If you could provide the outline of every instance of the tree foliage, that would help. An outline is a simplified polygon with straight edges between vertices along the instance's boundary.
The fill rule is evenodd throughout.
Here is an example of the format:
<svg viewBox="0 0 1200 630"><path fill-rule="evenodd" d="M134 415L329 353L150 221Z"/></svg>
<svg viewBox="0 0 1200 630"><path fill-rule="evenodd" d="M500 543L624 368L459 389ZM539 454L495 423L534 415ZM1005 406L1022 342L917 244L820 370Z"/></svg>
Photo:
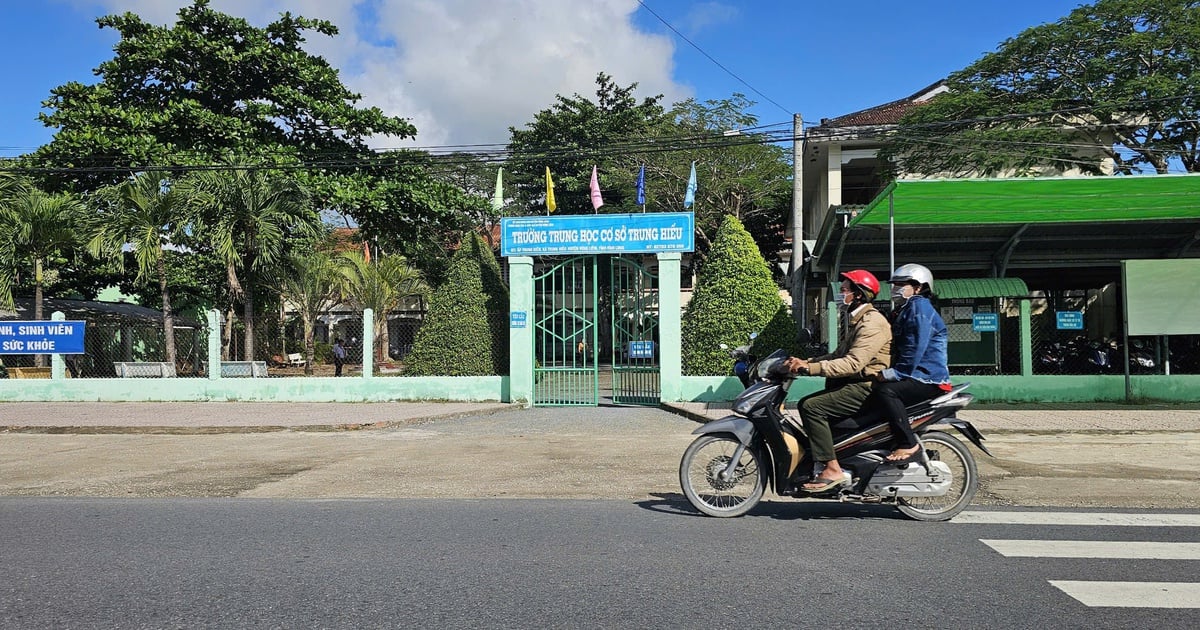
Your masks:
<svg viewBox="0 0 1200 630"><path fill-rule="evenodd" d="M896 162L901 172L949 175L1014 173L1020 175L1073 169L1097 173L1101 157L1111 158L1121 174L1149 170L1165 174L1172 160L1178 159L1189 173L1200 169L1200 77L1194 70L1200 62L1200 3L1195 0L1101 0L1079 7L1060 20L1028 29L948 78L949 91L905 115L883 155Z"/></svg>
<svg viewBox="0 0 1200 630"><path fill-rule="evenodd" d="M674 149L634 152L618 157L617 162L623 171L635 173L640 165L646 165L647 208L652 211L682 211L692 161L696 163L698 185L694 206L698 257L704 258L725 215L737 217L750 231L761 250L772 255L781 249L792 193L791 179L792 171L787 150L752 133L726 133L757 126L758 119L747 110L755 104L739 93L728 99L709 100L702 103L689 99L674 105L665 120L649 132L647 146Z"/></svg>
<svg viewBox="0 0 1200 630"><path fill-rule="evenodd" d="M412 351L408 356L406 374L418 376L469 376L490 375L495 373L494 342L488 319L488 297L484 291L484 271L481 267L479 255L472 247L461 247L452 259L444 281L431 296L425 322L417 332Z"/></svg>
<svg viewBox="0 0 1200 630"><path fill-rule="evenodd" d="M728 356L720 347L721 342L734 347L746 343L750 333L762 333L779 311L783 304L766 263L753 240L736 217L727 216L718 230L707 262L701 272L691 300L688 304L682 318L682 358L684 375L732 374L733 366Z"/></svg>
<svg viewBox="0 0 1200 630"><path fill-rule="evenodd" d="M57 185L90 189L122 179L122 167L130 168L211 164L234 153L287 161L319 155L323 161L347 160L368 153L364 138L378 134L411 138L416 130L403 119L385 116L379 109L355 107L360 97L341 84L338 74L324 59L307 53L302 46L309 32L330 36L338 34L333 23L285 14L263 28L209 8L209 0L196 0L180 10L175 25L156 26L131 13L98 18L99 27L116 30L120 37L112 59L102 62L95 71L101 82L91 85L73 82L54 88L43 106L52 111L39 115L45 126L58 128L52 141L35 152L31 160L39 166L76 168L65 175L52 178Z"/></svg>
<svg viewBox="0 0 1200 630"><path fill-rule="evenodd" d="M509 162L512 184L518 193L513 214L537 214L545 211L545 168L549 166L555 185L555 195L559 214L590 214L594 212L589 195L590 178L593 164L605 173L613 160L613 147L640 137L663 120L664 111L660 103L661 95L644 99L639 103L633 95L637 83L622 88L607 74L599 73L596 79L596 102L578 94L568 97L557 95L554 105L537 113L524 129L510 127ZM615 209L630 205L633 180L623 173L610 180L602 173L600 182L606 204Z"/></svg>
<svg viewBox="0 0 1200 630"><path fill-rule="evenodd" d="M420 272L403 256L394 254L377 257L369 261L358 250L342 253L339 260L343 276L340 288L341 297L358 309L371 308L374 313L373 332L376 345L374 349L376 359L383 360L389 355L385 352L390 346L387 323L389 313L399 308L406 300L427 294L428 288Z"/></svg>

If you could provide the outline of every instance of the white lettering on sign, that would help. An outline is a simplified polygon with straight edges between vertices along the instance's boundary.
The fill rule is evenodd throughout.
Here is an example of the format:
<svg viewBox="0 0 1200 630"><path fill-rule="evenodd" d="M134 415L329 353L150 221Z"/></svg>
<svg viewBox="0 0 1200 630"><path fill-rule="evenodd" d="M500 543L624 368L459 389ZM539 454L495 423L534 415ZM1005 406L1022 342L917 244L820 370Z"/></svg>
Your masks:
<svg viewBox="0 0 1200 630"><path fill-rule="evenodd" d="M19 340L5 340L0 348L6 351L24 351L24 342Z"/></svg>
<svg viewBox="0 0 1200 630"><path fill-rule="evenodd" d="M29 341L26 348L31 351L51 351L55 350L55 341L48 339Z"/></svg>
<svg viewBox="0 0 1200 630"><path fill-rule="evenodd" d="M547 242L547 233L543 231L539 231L534 229L531 229L520 232L516 232L513 234L514 242L520 244L539 243L543 243Z"/></svg>
<svg viewBox="0 0 1200 630"><path fill-rule="evenodd" d="M42 325L29 325L27 326L18 326L18 335L46 335L46 327Z"/></svg>
<svg viewBox="0 0 1200 630"><path fill-rule="evenodd" d="M679 240L683 238L683 227L665 227L661 231L662 238L665 240Z"/></svg>
<svg viewBox="0 0 1200 630"><path fill-rule="evenodd" d="M0 326L0 335L14 335L16 330L10 325Z"/></svg>

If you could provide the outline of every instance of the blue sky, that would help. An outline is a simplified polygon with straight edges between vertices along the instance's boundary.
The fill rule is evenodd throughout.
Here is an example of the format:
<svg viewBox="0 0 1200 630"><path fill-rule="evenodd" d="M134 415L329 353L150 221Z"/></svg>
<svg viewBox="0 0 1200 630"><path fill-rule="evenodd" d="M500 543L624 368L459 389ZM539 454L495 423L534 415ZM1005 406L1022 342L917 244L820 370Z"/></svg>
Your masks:
<svg viewBox="0 0 1200 630"><path fill-rule="evenodd" d="M623 85L638 81L642 95L665 93L668 102L684 98L721 99L740 91L759 104L753 109L763 124L789 122L796 111L809 123L904 97L964 66L1026 28L1061 18L1081 3L1073 0L913 0L903 3L866 0L838 3L774 0L691 2L683 0L642 0L650 8L704 52L683 40L635 0L213 0L213 7L262 25L283 10L332 20L343 32L338 38L316 37L309 46L341 70L344 82L364 95L364 102L413 121L419 132L414 142L379 139L376 146L504 143L508 126L523 126L536 112L551 105L555 94L594 94L594 75L603 70ZM0 27L0 39L6 43L6 62L0 72L6 94L0 102L0 156L17 155L49 141L53 133L35 119L52 87L71 81L93 82L92 68L112 55L113 31L100 31L93 21L100 15L130 10L153 22L167 22L184 0L9 0ZM738 77L720 69L705 53Z"/></svg>

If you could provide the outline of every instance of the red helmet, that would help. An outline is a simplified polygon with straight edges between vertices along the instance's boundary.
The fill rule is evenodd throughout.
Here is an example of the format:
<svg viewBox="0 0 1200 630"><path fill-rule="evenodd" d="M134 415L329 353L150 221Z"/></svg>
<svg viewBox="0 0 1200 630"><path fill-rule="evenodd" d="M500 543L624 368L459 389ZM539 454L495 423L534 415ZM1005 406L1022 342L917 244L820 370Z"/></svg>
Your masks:
<svg viewBox="0 0 1200 630"><path fill-rule="evenodd" d="M876 277L868 271L859 269L841 273L840 277L850 282L865 294L865 301L872 301L879 294L880 288L880 284Z"/></svg>

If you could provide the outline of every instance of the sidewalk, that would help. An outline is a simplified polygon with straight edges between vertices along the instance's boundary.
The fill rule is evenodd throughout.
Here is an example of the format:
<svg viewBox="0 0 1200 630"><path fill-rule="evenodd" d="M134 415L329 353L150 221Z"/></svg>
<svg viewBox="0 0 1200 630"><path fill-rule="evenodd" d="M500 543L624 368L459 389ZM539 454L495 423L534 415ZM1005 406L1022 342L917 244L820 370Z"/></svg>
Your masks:
<svg viewBox="0 0 1200 630"><path fill-rule="evenodd" d="M424 421L474 415L484 415L520 407L508 403L488 402L291 403L256 402L0 402L0 432L25 429L34 431L55 429L84 428L94 432L101 429L136 431L157 429L262 430L301 428L312 430L343 430L413 424Z"/></svg>
<svg viewBox="0 0 1200 630"><path fill-rule="evenodd" d="M967 407L958 414L958 418L970 422L986 434L989 430L1018 432L1041 431L1200 431L1200 409L1167 407L1151 408L1144 406L1131 406L1127 408L1066 408L1069 406L1031 405L1014 406L1010 409ZM704 422L731 414L729 402L710 403L694 402L664 403L662 407L697 421ZM795 403L789 403L788 411L795 416Z"/></svg>

